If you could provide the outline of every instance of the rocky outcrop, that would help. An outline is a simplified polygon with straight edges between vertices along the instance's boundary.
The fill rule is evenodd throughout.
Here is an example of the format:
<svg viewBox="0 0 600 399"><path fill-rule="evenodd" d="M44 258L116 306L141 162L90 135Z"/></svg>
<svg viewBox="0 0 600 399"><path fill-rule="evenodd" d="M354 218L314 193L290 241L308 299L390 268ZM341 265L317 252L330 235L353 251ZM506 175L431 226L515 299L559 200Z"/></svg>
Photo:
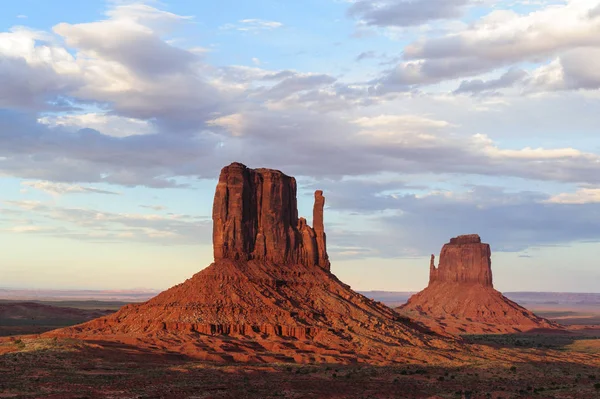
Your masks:
<svg viewBox="0 0 600 399"><path fill-rule="evenodd" d="M305 218L298 218L296 194L297 188L295 179L277 170L265 169L251 169L240 163L234 163L222 169L216 191L213 208L213 242L215 259L254 260L270 261L282 265L299 263L312 266L317 265L329 271L330 266L326 249L326 240L323 221L323 211L325 200L320 190L315 193L315 201L313 215L314 228L310 227Z"/></svg>
<svg viewBox="0 0 600 399"><path fill-rule="evenodd" d="M434 255L432 255L430 267L430 284L437 282L452 282L462 284L479 284L484 286L493 287L491 267L491 252L489 244L482 243L478 235L475 234L471 235L464 235L453 238L443 246L440 256L439 265L436 269L434 262Z"/></svg>
<svg viewBox="0 0 600 399"><path fill-rule="evenodd" d="M422 291L411 297L408 302L397 309L399 313L422 322L433 330L460 334L509 333L542 328L557 328L557 326L511 301L493 288L490 245L482 243L478 234L456 236L443 246L440 254L439 265L435 267L435 256L431 255L429 285Z"/></svg>
<svg viewBox="0 0 600 399"><path fill-rule="evenodd" d="M313 227L297 215L295 179L279 171L266 169L252 169L235 162L222 170L216 191L213 209L215 262L184 282L165 291L144 303L124 306L114 315L69 328L52 332L47 336L67 336L85 340L123 343L156 351L161 347L169 354L176 352L202 360L255 362L344 363L368 362L379 364L444 361L448 350L456 348L458 344L450 337L438 335L398 315L391 309L353 291L330 272L323 218L325 199L321 191L316 191L313 212Z"/></svg>

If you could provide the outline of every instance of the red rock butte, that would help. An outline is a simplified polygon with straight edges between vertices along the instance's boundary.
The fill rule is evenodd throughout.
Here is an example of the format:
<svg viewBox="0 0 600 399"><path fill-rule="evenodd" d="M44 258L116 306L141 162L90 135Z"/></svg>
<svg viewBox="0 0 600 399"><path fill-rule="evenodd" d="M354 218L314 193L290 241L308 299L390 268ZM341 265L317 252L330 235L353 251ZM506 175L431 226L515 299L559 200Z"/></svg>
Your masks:
<svg viewBox="0 0 600 399"><path fill-rule="evenodd" d="M459 334L508 333L528 331L536 329L554 329L558 326L536 315L507 298L493 288L491 264L491 252L489 244L483 243L478 235L472 234L455 237L442 247L438 267L435 266L435 256L431 255L429 285L422 291L411 297L406 304L396 308L398 312L421 322L434 330Z"/></svg>
<svg viewBox="0 0 600 399"><path fill-rule="evenodd" d="M487 287L493 287L491 265L491 252L489 244L481 243L481 238L477 235L473 234L452 238L449 243L444 245L441 251L440 258L440 262L438 268L435 267L435 256L432 254L430 266L430 279L429 284L437 282L445 282L461 284L478 284Z"/></svg>
<svg viewBox="0 0 600 399"><path fill-rule="evenodd" d="M315 193L313 228L304 219L298 217L295 179L276 170L264 169L250 169L239 163L234 163L222 169L216 191L213 210L214 263L184 282L165 291L145 303L125 306L115 314L72 327L47 333L48 336L67 336L97 342L126 344L148 350L180 353L198 359L220 361L265 362L313 362L346 363L365 362L377 364L438 361L443 363L461 356L455 352L459 344L451 337L439 335L399 315L390 308L356 293L332 274L326 248L323 214L325 199L321 190Z"/></svg>
<svg viewBox="0 0 600 399"><path fill-rule="evenodd" d="M239 163L234 163L222 169L216 191L213 209L213 237L214 257L216 261L223 259L271 261L280 264L303 264L309 266L317 265L326 270L331 269L326 249L326 238L323 221L323 210L325 202L322 191L316 191L313 213L313 229L308 225L306 219L298 217L296 193L296 180L277 170L265 169L250 169Z"/></svg>

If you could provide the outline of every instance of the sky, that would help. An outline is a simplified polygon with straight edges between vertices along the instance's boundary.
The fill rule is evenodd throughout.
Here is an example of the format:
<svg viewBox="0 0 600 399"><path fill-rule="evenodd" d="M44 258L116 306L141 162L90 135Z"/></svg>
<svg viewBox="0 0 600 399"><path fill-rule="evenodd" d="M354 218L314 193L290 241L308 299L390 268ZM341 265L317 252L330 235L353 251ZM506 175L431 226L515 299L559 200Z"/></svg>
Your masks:
<svg viewBox="0 0 600 399"><path fill-rule="evenodd" d="M325 222L333 273L357 290L420 291L428 282L429 254L437 254L450 237L477 232L491 246L495 287L503 291L548 291L599 292L600 278L600 89L600 0L304 0L144 1L4 0L0 20L0 288L106 289L167 288L184 280L211 263L212 201L219 170L235 160L251 167L273 167L298 178L299 215L311 216L313 190L323 189L326 197Z"/></svg>

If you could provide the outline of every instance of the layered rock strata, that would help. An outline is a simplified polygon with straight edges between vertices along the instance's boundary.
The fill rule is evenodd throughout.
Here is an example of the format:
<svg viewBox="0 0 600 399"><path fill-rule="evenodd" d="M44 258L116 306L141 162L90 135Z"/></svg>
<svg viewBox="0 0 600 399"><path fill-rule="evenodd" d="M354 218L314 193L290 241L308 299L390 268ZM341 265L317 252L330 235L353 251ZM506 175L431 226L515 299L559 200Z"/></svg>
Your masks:
<svg viewBox="0 0 600 399"><path fill-rule="evenodd" d="M455 237L443 246L440 254L439 265L435 267L435 256L431 255L429 285L422 291L411 297L408 302L397 309L399 313L420 321L432 329L438 331L444 331L457 334L508 333L550 328L555 329L557 325L539 317L505 297L493 288L490 245L481 242L479 235L472 234Z"/></svg>

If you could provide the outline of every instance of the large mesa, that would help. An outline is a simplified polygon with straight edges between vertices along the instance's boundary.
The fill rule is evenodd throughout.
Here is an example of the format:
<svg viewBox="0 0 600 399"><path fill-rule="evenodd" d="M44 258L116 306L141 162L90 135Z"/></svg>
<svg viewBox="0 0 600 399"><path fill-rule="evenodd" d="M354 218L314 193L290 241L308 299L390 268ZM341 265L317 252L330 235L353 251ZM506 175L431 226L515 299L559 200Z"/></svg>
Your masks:
<svg viewBox="0 0 600 399"><path fill-rule="evenodd" d="M292 264L317 265L329 271L330 265L327 254L323 218L323 210L325 202L322 191L316 191L313 218L314 228L309 226L306 219L298 217L296 193L297 188L295 179L277 170L267 169L251 169L240 163L234 163L222 169L214 198L213 213L213 243L215 260L226 259L271 261L278 264Z"/></svg>

